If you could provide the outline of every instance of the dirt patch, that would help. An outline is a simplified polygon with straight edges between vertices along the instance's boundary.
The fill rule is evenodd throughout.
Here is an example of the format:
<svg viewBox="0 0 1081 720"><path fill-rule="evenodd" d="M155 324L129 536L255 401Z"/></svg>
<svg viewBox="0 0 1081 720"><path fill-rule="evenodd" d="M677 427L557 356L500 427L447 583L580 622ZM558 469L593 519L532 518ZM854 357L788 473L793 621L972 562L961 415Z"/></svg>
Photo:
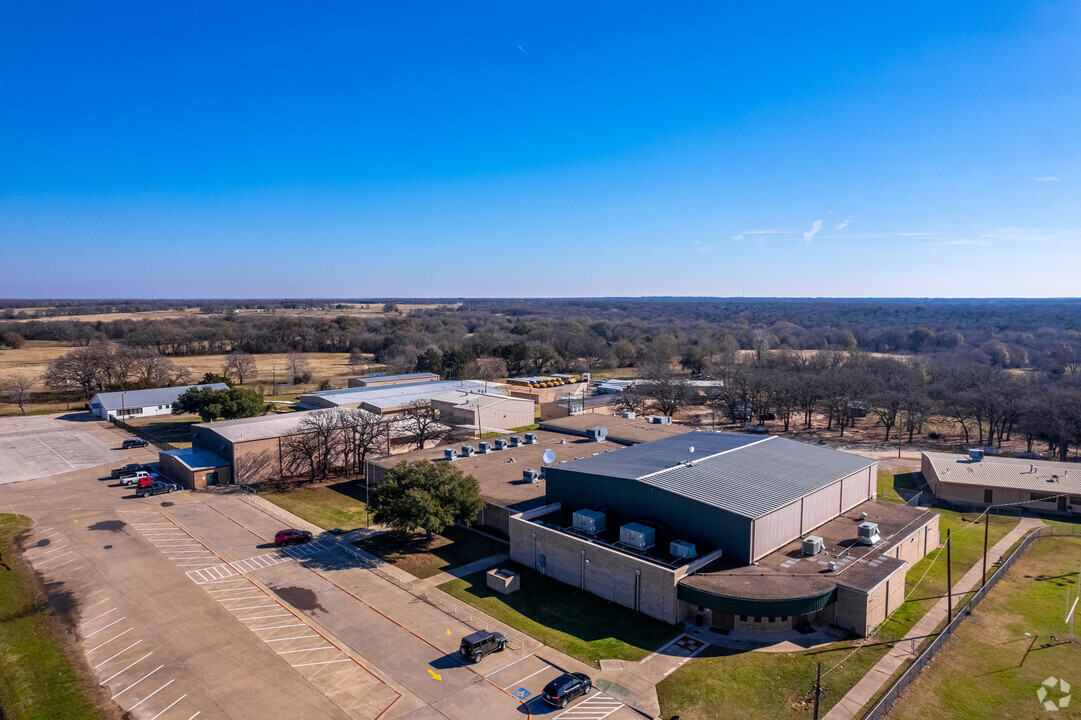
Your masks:
<svg viewBox="0 0 1081 720"><path fill-rule="evenodd" d="M47 603L54 615L62 617L67 621L71 621L71 615L77 604L74 595L71 591L57 589L54 591L50 591L47 597ZM48 592L49 588L47 585L46 589Z"/></svg>
<svg viewBox="0 0 1081 720"><path fill-rule="evenodd" d="M309 589L300 587L290 586L291 587L273 588L274 592L284 601L301 610L316 612L327 612L319 603L315 592Z"/></svg>
<svg viewBox="0 0 1081 720"><path fill-rule="evenodd" d="M92 525L88 526L88 530L119 532L125 527L125 522L118 520L107 520L105 521L100 521Z"/></svg>

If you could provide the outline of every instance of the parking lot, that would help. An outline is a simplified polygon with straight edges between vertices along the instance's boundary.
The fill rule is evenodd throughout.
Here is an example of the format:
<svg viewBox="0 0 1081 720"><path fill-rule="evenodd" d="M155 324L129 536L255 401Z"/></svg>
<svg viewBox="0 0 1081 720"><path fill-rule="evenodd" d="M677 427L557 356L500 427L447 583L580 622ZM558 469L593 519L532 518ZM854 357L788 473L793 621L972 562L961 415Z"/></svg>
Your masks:
<svg viewBox="0 0 1081 720"><path fill-rule="evenodd" d="M109 477L111 467L154 458L149 450L110 450L110 463L0 486L0 506L30 516L36 524L24 543L30 563L42 576L50 595L62 596L92 671L117 704L138 720L271 717L340 718L367 720L400 718L466 720L535 716L590 719L642 717L596 689L564 710L548 707L539 696L544 685L566 669L532 640L486 657L475 665L461 660L456 650L461 637L475 630L466 620L421 600L368 568L368 562L330 538L279 549L271 541L283 522L238 497L184 492L141 499ZM95 424L88 434L108 449L112 429Z"/></svg>
<svg viewBox="0 0 1081 720"><path fill-rule="evenodd" d="M75 420L60 420L50 416L6 418L0 425L0 484L35 479L92 467L122 459L126 456L117 450L123 438L110 433L95 422Z"/></svg>

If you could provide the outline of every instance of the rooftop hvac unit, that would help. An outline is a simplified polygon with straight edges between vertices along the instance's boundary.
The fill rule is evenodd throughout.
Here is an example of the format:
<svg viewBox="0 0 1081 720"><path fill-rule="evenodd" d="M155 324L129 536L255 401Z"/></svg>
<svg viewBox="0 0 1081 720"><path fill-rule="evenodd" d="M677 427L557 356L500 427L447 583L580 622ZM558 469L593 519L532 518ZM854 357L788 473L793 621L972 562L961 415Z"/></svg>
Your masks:
<svg viewBox="0 0 1081 720"><path fill-rule="evenodd" d="M528 445L537 444L537 434L531 432L529 433L525 433L524 438L524 444Z"/></svg>
<svg viewBox="0 0 1081 720"><path fill-rule="evenodd" d="M461 445L461 457L470 457L475 456L476 452L475 448L471 445Z"/></svg>
<svg viewBox="0 0 1081 720"><path fill-rule="evenodd" d="M494 441L494 450L497 451L505 450L507 447L507 443L506 439L500 438L496 438Z"/></svg>
<svg viewBox="0 0 1081 720"><path fill-rule="evenodd" d="M692 543L680 540L673 540L670 544L670 554L675 557L686 559L692 559L697 557L696 546Z"/></svg>
<svg viewBox="0 0 1081 720"><path fill-rule="evenodd" d="M583 509L574 512L572 518L574 529L592 535L596 535L603 532L606 528L606 517L604 513L596 510L587 509Z"/></svg>
<svg viewBox="0 0 1081 720"><path fill-rule="evenodd" d="M973 448L968 451L969 456L972 461L977 462L981 461L984 455L983 449L977 448Z"/></svg>
<svg viewBox="0 0 1081 720"><path fill-rule="evenodd" d="M813 556L822 552L824 548L823 539L817 536L807 536L803 541L802 546L803 554Z"/></svg>
<svg viewBox="0 0 1081 720"><path fill-rule="evenodd" d="M515 448L522 446L522 438L518 436L511 436L509 440L510 447Z"/></svg>
<svg viewBox="0 0 1081 720"><path fill-rule="evenodd" d="M655 538L656 532L654 528L637 523L629 523L620 527L620 542L625 545L643 551L647 550L655 545Z"/></svg>
<svg viewBox="0 0 1081 720"><path fill-rule="evenodd" d="M633 419L636 417L636 413L633 411L628 411L621 413L621 417L625 419Z"/></svg>
<svg viewBox="0 0 1081 720"><path fill-rule="evenodd" d="M447 461L455 461L457 458L457 452L453 449L444 449L444 459Z"/></svg>
<svg viewBox="0 0 1081 720"><path fill-rule="evenodd" d="M486 454L491 452L491 445L487 441L483 441L478 443L478 454Z"/></svg>
<svg viewBox="0 0 1081 720"><path fill-rule="evenodd" d="M607 428L603 427L595 427L587 429L587 436L591 441L600 442L605 442L607 435Z"/></svg>
<svg viewBox="0 0 1081 720"><path fill-rule="evenodd" d="M863 522L858 527L858 534L857 538L859 543L865 545L873 545L880 541L880 537L877 523L867 522Z"/></svg>
<svg viewBox="0 0 1081 720"><path fill-rule="evenodd" d="M539 474L536 470L532 469L528 469L523 471L523 481L527 483L537 483L540 479Z"/></svg>

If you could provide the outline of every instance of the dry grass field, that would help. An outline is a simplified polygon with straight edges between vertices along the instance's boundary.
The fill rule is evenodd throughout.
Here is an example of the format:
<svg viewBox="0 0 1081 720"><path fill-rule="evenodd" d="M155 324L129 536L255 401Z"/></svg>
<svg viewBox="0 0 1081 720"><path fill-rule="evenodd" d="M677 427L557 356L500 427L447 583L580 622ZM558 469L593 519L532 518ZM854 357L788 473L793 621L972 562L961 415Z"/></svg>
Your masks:
<svg viewBox="0 0 1081 720"><path fill-rule="evenodd" d="M183 310L167 311L154 311L127 313L108 313L84 315L47 316L33 319L43 321L73 320L90 323L123 320L172 319L201 316L201 308L188 308ZM382 303L348 303L344 308L316 309L277 309L272 313L276 316L291 317L337 317L342 315L351 316L375 316L384 314ZM410 304L402 303L397 306L404 315L416 310L437 308L438 304ZM266 311L254 309L238 309L237 315L271 314ZM16 308L15 313L22 312L33 314L46 308Z"/></svg>

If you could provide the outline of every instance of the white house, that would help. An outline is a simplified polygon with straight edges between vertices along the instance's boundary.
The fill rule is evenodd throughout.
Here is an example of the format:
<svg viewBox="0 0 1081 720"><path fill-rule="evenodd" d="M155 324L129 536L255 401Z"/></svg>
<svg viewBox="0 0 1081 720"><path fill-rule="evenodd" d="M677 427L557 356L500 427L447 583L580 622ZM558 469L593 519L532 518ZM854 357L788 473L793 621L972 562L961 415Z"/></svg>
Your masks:
<svg viewBox="0 0 1081 720"><path fill-rule="evenodd" d="M218 390L229 389L225 383L206 384L101 393L93 397L90 404L91 412L95 417L106 420L114 417L124 419L136 416L165 415L171 413L172 405L183 393L192 388L201 389L208 388Z"/></svg>

